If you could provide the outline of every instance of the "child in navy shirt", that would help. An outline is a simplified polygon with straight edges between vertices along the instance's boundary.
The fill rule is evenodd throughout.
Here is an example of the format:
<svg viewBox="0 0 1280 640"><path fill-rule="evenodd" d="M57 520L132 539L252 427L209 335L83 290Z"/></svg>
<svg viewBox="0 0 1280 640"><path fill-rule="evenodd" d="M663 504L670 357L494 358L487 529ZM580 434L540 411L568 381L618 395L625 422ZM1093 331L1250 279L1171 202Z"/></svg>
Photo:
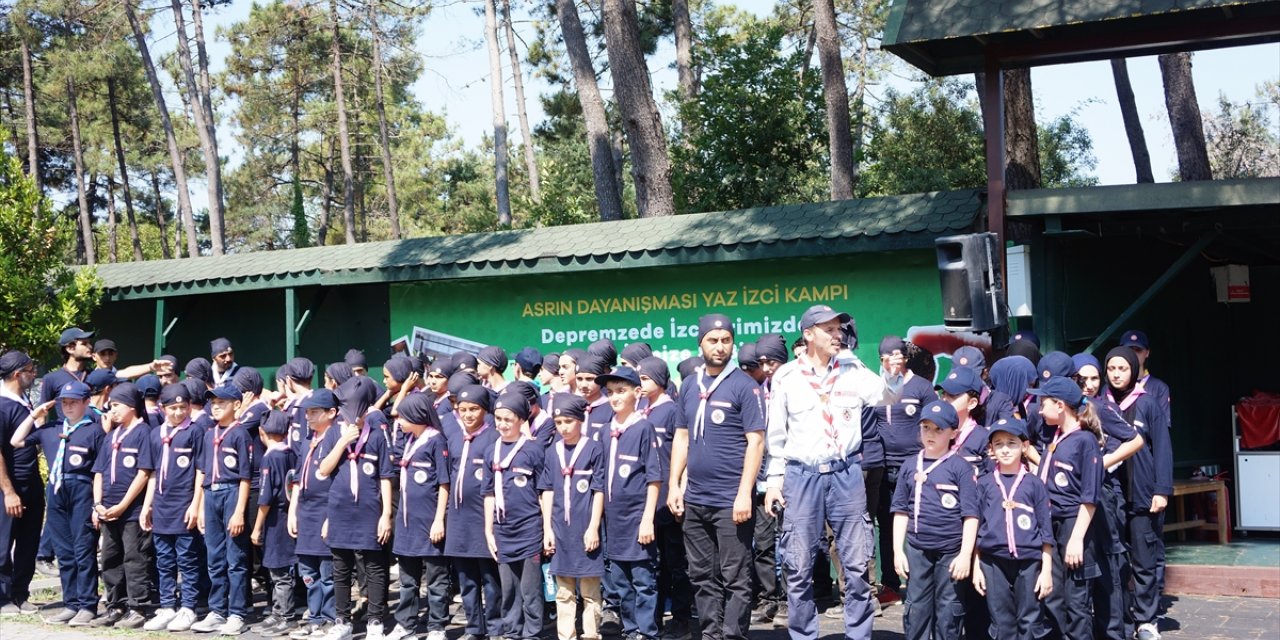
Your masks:
<svg viewBox="0 0 1280 640"><path fill-rule="evenodd" d="M373 419L370 409L376 394L368 377L357 376L340 386L335 395L341 404L340 411L339 438L318 469L321 476L333 478L329 491L325 536L332 555L336 621L327 638L339 639L349 637L352 626L352 588L357 572L364 577L363 590L368 602L366 638L382 638L388 574L388 560L382 546L389 542L392 531L392 496L391 483L395 473L390 461L388 443L381 429L381 420Z"/></svg>
<svg viewBox="0 0 1280 640"><path fill-rule="evenodd" d="M336 619L334 596L332 553L321 533L326 528L329 492L333 478L320 472L321 462L336 448L340 429L336 425L338 400L330 389L317 389L299 403L305 414L308 428L295 450L298 454L295 463L295 480L289 505L288 527L290 535L295 538L295 552L298 558L298 569L306 589L307 617L305 624L291 634L290 638L324 637Z"/></svg>
<svg viewBox="0 0 1280 640"><path fill-rule="evenodd" d="M444 553L445 519L450 485L448 452L432 393L418 393L405 397L398 407L397 424L405 436L404 452L399 462L399 510L395 517L393 550L399 561L400 596L394 614L397 625L385 640L417 637L420 583L427 586L427 640L444 640L448 613L448 567Z"/></svg>
<svg viewBox="0 0 1280 640"><path fill-rule="evenodd" d="M602 432L606 431L613 416L606 397L596 380L598 376L608 374L610 367L602 357L591 355L578 357L576 371L576 393L588 401L583 434L594 441L603 442Z"/></svg>
<svg viewBox="0 0 1280 640"><path fill-rule="evenodd" d="M608 432L602 433L601 448L607 448L606 463L605 542L606 553L618 597L623 636L647 640L657 639L658 635L656 616L657 596L657 546L653 544L655 536L654 520L663 472L652 424L635 407L642 392L639 374L631 367L619 367L609 374L597 377L596 382L604 387L613 415Z"/></svg>
<svg viewBox="0 0 1280 640"><path fill-rule="evenodd" d="M1052 507L1051 520L1056 547L1053 561L1053 590L1043 603L1049 633L1059 637L1088 640L1093 637L1091 582L1100 576L1091 526L1103 479L1102 454L1099 441L1100 427L1095 410L1084 398L1078 385L1069 378L1052 376L1031 392L1039 398L1039 411L1046 426L1055 430L1041 457L1037 474L1047 486Z"/></svg>
<svg viewBox="0 0 1280 640"><path fill-rule="evenodd" d="M964 613L956 585L969 577L978 525L978 511L976 485L972 466L950 449L959 417L953 406L946 401L935 401L923 408L920 424L922 451L902 466L891 508L894 513L894 566L898 575L907 580L907 607L904 613L905 637L909 640L957 640L960 636Z"/></svg>
<svg viewBox="0 0 1280 640"><path fill-rule="evenodd" d="M939 386L941 399L949 403L955 408L958 418L958 431L955 435L951 450L972 465L976 476L984 474L991 468L988 444L988 431L984 425L984 408L980 404L980 398L985 385L977 372L968 367L960 366L952 370Z"/></svg>
<svg viewBox="0 0 1280 640"><path fill-rule="evenodd" d="M583 640L600 640L601 582L604 571L600 542L600 529L604 505L605 466L601 445L583 436L586 400L571 394L558 393L551 410L559 438L545 453L545 471L541 481L544 540L543 551L551 555L550 572L556 582L557 640L577 640L577 596L583 600L582 617Z"/></svg>
<svg viewBox="0 0 1280 640"><path fill-rule="evenodd" d="M484 472L488 467L497 433L488 420L490 397L487 389L475 383L458 388L452 418L456 417L456 426L452 429L445 425L449 451L452 455L450 473L451 483L446 520L445 551L457 573L459 589L466 618L464 640L482 640L485 636L500 637L502 624L499 596L500 582L497 564L482 533L484 525Z"/></svg>
<svg viewBox="0 0 1280 640"><path fill-rule="evenodd" d="M203 450L204 430L192 423L187 385L175 383L164 387L159 396L164 422L152 431L152 446L157 458L157 469L150 479L142 514L142 526L151 531L155 549L160 602L160 610L143 626L147 630L187 631L197 620L195 610L204 574L200 540L196 532L202 505L197 498L197 465ZM178 576L181 575L181 593L179 597Z"/></svg>
<svg viewBox="0 0 1280 640"><path fill-rule="evenodd" d="M198 475L203 508L200 529L204 534L208 557L207 563L211 588L209 596L209 614L191 627L193 631L204 633L216 631L237 634L243 632L250 607L248 597L251 543L246 523L249 502L251 469L254 463L252 438L237 418L242 396L238 389L229 385L223 385L205 393L213 424L206 431Z"/></svg>
<svg viewBox="0 0 1280 640"><path fill-rule="evenodd" d="M495 426L500 437L487 458L492 462L485 475L485 531L491 553L498 564L502 593L503 627L501 635L508 640L535 640L541 631L543 606L541 563L543 536L538 487L543 465L544 448L523 433L530 411L529 403L520 392L498 396L494 411Z"/></svg>
<svg viewBox="0 0 1280 640"><path fill-rule="evenodd" d="M56 555L65 608L45 621L53 623L67 623L73 626L87 626L97 615L98 593L98 566L97 561L98 531L88 523L94 508L94 475L92 470L99 451L107 447L99 413L89 407L90 387L78 381L63 383L54 401L37 406L13 435L10 444L16 447L41 446L48 464L49 474L46 492L47 513L45 526ZM57 402L64 418L31 432L33 426L43 421Z"/></svg>
<svg viewBox="0 0 1280 640"><path fill-rule="evenodd" d="M264 416L259 427L259 435L265 449L260 465L260 487L256 518L251 538L254 545L262 547L262 566L268 570L272 586L270 615L251 630L265 637L277 637L290 631L294 611L294 589L297 559L294 538L289 535L286 518L289 510L289 492L293 482L296 455L287 442L290 426L289 414L273 409Z"/></svg>
<svg viewBox="0 0 1280 640"><path fill-rule="evenodd" d="M973 569L973 583L978 594L985 597L995 639L1032 640L1039 624L1040 608L1037 599L1042 600L1052 591L1052 548L1054 543L1050 521L1050 507L1047 490L1037 476L1028 472L1022 462L1024 442L1027 438L1026 424L1016 418L1004 418L991 425L989 442L998 467L978 480L978 502L981 515L977 546L977 561Z"/></svg>
<svg viewBox="0 0 1280 640"><path fill-rule="evenodd" d="M109 396L109 421L112 427L107 439L107 446L99 450L93 469L95 474L93 523L103 531L101 562L107 613L93 621L92 626L112 626L129 629L140 628L146 621L145 614L150 605L153 552L150 532L144 531L139 522L144 493L151 471L155 469L149 428L145 420L145 406L140 392L130 383L122 383L114 388Z"/></svg>

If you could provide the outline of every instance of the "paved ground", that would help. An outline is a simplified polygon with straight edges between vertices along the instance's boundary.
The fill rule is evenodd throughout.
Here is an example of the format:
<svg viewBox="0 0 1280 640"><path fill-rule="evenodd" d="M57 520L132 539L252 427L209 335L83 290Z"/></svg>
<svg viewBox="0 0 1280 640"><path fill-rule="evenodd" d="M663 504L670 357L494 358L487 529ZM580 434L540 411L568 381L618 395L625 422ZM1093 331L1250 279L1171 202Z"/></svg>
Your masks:
<svg viewBox="0 0 1280 640"><path fill-rule="evenodd" d="M1280 600L1252 598L1200 597L1169 598L1167 615L1161 622L1162 635L1167 639L1227 640L1268 639L1280 638ZM82 640L107 637L158 638L172 638L176 636L199 637L199 634L176 634L113 630L82 630L44 624L31 615L0 619L0 637L4 640ZM876 620L874 640L898 640L902 638L901 606L895 605L885 609L884 616ZM757 624L751 631L751 640L787 640L787 631ZM837 620L822 618L820 622L820 636L827 640L838 640L842 635L842 624ZM449 640L456 640L463 633L459 627L451 627L448 632ZM254 640L257 636L247 633L240 637L246 640ZM554 632L548 628L546 638L554 638Z"/></svg>

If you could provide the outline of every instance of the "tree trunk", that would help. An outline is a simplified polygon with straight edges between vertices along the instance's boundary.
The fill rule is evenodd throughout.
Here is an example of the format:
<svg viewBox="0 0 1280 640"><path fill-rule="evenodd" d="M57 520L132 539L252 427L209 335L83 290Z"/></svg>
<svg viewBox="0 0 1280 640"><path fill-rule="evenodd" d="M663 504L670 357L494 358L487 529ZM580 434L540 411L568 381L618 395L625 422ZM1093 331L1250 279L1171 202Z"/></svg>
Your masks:
<svg viewBox="0 0 1280 640"><path fill-rule="evenodd" d="M325 246L331 223L333 192L334 173L332 169L335 158L335 144L331 137L328 141L328 158L324 166L324 178L322 192L322 201L321 218L317 230L317 246Z"/></svg>
<svg viewBox="0 0 1280 640"><path fill-rule="evenodd" d="M1150 157L1127 68L1127 61L1123 57L1110 60L1123 122L1134 162L1137 183L1154 183Z"/></svg>
<svg viewBox="0 0 1280 640"><path fill-rule="evenodd" d="M692 49L693 43L693 32L688 0L672 0L672 17L674 25L674 37L676 49L676 62L678 77L678 89L681 102L689 103L695 100L699 91L699 82L693 67ZM690 123L684 123L687 129Z"/></svg>
<svg viewBox="0 0 1280 640"><path fill-rule="evenodd" d="M510 0L502 0L502 10L509 55L513 72L514 86L518 119L520 125L531 198L536 204L541 202L540 177L536 158L536 154L527 112L521 65L516 45L516 36L513 26L510 8Z"/></svg>
<svg viewBox="0 0 1280 640"><path fill-rule="evenodd" d="M343 193L345 238L346 244L356 244L355 225L354 174L353 170L342 74L340 28L337 0L329 0L332 33L331 48L331 71L333 78L339 142L343 175Z"/></svg>
<svg viewBox="0 0 1280 640"><path fill-rule="evenodd" d="M632 155L632 173L635 185L638 215L642 217L674 215L674 198L671 182L671 169L666 146L666 137L652 92L649 76L640 41L637 15L634 0L603 0L602 8L606 45L616 102L621 113Z"/></svg>
<svg viewBox="0 0 1280 640"><path fill-rule="evenodd" d="M133 0L126 0L123 5L134 36L160 117L167 141L168 151L173 172L180 214L185 231L188 256L195 257L199 255L199 251L195 224L187 186L187 179L182 157L157 73L145 41L145 37L133 6Z"/></svg>
<svg viewBox="0 0 1280 640"><path fill-rule="evenodd" d="M116 82L114 77L107 78L108 102L111 118L114 147L120 179L133 252L133 260L138 261L144 260L133 206L131 190L120 129L116 91Z"/></svg>
<svg viewBox="0 0 1280 640"><path fill-rule="evenodd" d="M113 263L119 262L117 224L117 213L116 208L114 182L108 174L107 182L108 243L110 256L109 261Z"/></svg>
<svg viewBox="0 0 1280 640"><path fill-rule="evenodd" d="M224 255L224 236L223 232L224 210L221 198L222 193L220 167L214 125L209 119L209 113L201 101L201 92L192 62L181 0L171 0L176 32L177 56L184 80L185 96L192 114L205 162L208 197L208 208L212 254Z"/></svg>
<svg viewBox="0 0 1280 640"><path fill-rule="evenodd" d="M28 149L28 169L30 178L34 181L37 190L43 193L43 185L39 162L39 146L38 125L36 113L34 83L30 48L24 33L19 35L21 50L23 77L24 103Z"/></svg>
<svg viewBox="0 0 1280 640"><path fill-rule="evenodd" d="M841 53L841 46L833 0L815 0L815 27L822 78L829 139L831 182L831 199L837 200L854 198L853 145L850 127L849 96L845 81Z"/></svg>
<svg viewBox="0 0 1280 640"><path fill-rule="evenodd" d="M800 73L800 80L803 82L808 73L811 63L813 51L815 47L817 38L817 29L815 24L809 29L806 41L802 66Z"/></svg>
<svg viewBox="0 0 1280 640"><path fill-rule="evenodd" d="M172 256L169 245L166 218L164 211L164 203L161 192L158 175L153 168L150 172L150 177L155 199L155 216L157 225L159 232L159 238L162 256L163 259L171 259ZM176 245L180 253L180 242Z"/></svg>
<svg viewBox="0 0 1280 640"><path fill-rule="evenodd" d="M1192 74L1191 54L1186 52L1158 55L1164 86L1165 99L1178 159L1180 181L1212 180L1201 114L1198 105Z"/></svg>
<svg viewBox="0 0 1280 640"><path fill-rule="evenodd" d="M495 0L485 0L485 37L489 56L492 119L494 134L494 146L496 193L498 224L505 227L511 225L511 215L508 170L507 127L505 116L500 48L498 37Z"/></svg>
<svg viewBox="0 0 1280 640"><path fill-rule="evenodd" d="M69 75L66 79L67 101L69 124L73 146L73 154L79 211L79 224L84 250L85 263L93 266L96 262L96 249L94 243L91 212L88 203L84 161L75 85L74 81Z"/></svg>
<svg viewBox="0 0 1280 640"><path fill-rule="evenodd" d="M859 39L858 65L856 70L857 82L852 98L853 109L852 122L852 135L853 155L852 168L853 190L856 195L860 179L860 165L864 143L864 136L867 111L865 105L868 76L869 45L865 36Z"/></svg>
<svg viewBox="0 0 1280 640"><path fill-rule="evenodd" d="M399 218L394 175L385 108L381 48L381 35L375 10L375 4L371 2L368 6L369 19L372 31L373 51L372 51L375 81L376 110L378 114L380 146L392 239L398 240L402 237Z"/></svg>
<svg viewBox="0 0 1280 640"><path fill-rule="evenodd" d="M1011 190L1040 188L1041 176L1031 78L1029 68L1004 70L1006 145L1006 189Z"/></svg>
<svg viewBox="0 0 1280 640"><path fill-rule="evenodd" d="M584 118L592 167L594 188L601 220L618 220L622 218L622 208L620 192L615 176L615 167L607 117L576 4L573 0L556 0L556 12L560 22L564 41L574 76L574 82Z"/></svg>

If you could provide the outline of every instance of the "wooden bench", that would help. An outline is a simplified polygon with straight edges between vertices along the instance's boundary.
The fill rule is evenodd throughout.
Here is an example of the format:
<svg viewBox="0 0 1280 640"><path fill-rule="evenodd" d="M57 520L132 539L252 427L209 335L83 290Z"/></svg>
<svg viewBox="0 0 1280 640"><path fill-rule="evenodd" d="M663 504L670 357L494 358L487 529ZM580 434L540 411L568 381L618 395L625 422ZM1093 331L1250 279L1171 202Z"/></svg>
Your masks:
<svg viewBox="0 0 1280 640"><path fill-rule="evenodd" d="M1185 540L1185 530L1200 530L1217 531L1219 544L1229 544L1231 526L1228 513L1228 498L1226 484L1221 480L1175 480L1173 494L1171 498L1172 522L1167 514L1166 521L1163 528L1165 532L1177 532L1178 540ZM1184 497L1200 493L1216 493L1217 523L1207 523L1203 517L1187 519Z"/></svg>

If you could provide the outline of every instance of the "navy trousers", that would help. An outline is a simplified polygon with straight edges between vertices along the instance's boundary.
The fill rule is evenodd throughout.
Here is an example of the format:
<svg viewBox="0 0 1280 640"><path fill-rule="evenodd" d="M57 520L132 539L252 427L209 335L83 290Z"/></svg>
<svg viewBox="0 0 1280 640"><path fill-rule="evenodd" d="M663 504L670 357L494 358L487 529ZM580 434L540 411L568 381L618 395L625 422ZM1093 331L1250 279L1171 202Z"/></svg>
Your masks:
<svg viewBox="0 0 1280 640"><path fill-rule="evenodd" d="M54 493L52 487L48 488L48 509L46 527L57 560L65 607L71 609L96 611L98 602L98 571L97 552L99 533L92 525L91 516L93 508L92 480L85 476L67 477L58 492Z"/></svg>

